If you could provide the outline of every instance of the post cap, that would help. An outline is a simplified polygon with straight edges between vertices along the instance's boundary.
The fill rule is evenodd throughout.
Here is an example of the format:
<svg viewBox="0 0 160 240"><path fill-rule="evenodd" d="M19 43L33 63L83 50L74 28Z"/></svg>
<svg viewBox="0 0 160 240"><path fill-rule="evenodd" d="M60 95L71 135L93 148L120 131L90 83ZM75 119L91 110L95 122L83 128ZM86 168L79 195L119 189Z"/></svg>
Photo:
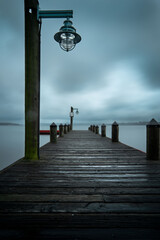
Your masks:
<svg viewBox="0 0 160 240"><path fill-rule="evenodd" d="M115 120L112 125L117 126L118 126L118 124Z"/></svg>
<svg viewBox="0 0 160 240"><path fill-rule="evenodd" d="M56 127L57 127L57 126L54 122L49 126Z"/></svg>
<svg viewBox="0 0 160 240"><path fill-rule="evenodd" d="M160 126L160 125L154 118L147 124L148 128L150 126L155 127Z"/></svg>

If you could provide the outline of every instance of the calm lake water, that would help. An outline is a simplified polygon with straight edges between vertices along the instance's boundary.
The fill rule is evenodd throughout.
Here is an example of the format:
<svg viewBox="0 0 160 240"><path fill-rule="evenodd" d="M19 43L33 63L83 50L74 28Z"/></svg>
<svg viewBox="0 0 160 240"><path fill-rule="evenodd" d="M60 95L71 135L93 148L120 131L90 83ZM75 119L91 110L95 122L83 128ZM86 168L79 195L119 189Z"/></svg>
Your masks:
<svg viewBox="0 0 160 240"><path fill-rule="evenodd" d="M0 170L1 170L24 156L24 142L25 130L23 125L19 125L17 126L13 125L5 126L0 125ZM120 142L121 142L138 149L142 151L146 152L146 126L144 125L120 125L119 128L119 138ZM49 135L41 135L40 138L40 147L48 142L49 142ZM73 130L87 130L89 125L75 125ZM107 137L111 137L111 125L107 125ZM48 125L42 125L41 128L42 129L50 130Z"/></svg>

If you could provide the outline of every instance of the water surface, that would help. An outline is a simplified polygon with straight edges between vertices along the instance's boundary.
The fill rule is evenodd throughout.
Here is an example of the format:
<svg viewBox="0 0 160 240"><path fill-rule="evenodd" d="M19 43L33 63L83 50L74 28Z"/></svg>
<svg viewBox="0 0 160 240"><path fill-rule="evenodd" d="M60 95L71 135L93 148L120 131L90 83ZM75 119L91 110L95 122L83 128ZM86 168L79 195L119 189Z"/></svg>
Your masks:
<svg viewBox="0 0 160 240"><path fill-rule="evenodd" d="M25 129L23 125L9 125L1 126L0 124L0 170L6 167L22 157L24 157L24 145ZM119 128L119 138L120 142L121 142L138 149L142 151L146 152L146 126L144 125L120 125ZM49 142L49 135L41 135L40 138L40 147L48 142ZM74 126L74 130L87 130L89 125L90 124L86 125L78 124ZM107 125L106 131L107 135L107 137L111 137L111 125ZM45 124L47 125L41 125L41 129L49 130L49 125Z"/></svg>

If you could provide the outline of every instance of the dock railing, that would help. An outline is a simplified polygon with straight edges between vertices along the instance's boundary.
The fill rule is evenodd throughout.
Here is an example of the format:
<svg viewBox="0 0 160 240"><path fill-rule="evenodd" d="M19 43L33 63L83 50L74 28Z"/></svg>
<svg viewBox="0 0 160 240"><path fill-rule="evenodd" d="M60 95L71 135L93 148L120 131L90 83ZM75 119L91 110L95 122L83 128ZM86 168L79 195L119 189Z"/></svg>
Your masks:
<svg viewBox="0 0 160 240"><path fill-rule="evenodd" d="M50 142L53 143L57 143L57 125L53 122L50 126ZM71 131L71 127L70 124L60 124L59 127L59 137L64 137L64 134L66 134Z"/></svg>
<svg viewBox="0 0 160 240"><path fill-rule="evenodd" d="M146 141L147 145L146 154L146 158L149 160L160 160L160 124L154 119L152 119L146 126ZM112 138L111 138L113 143L115 142L119 142L119 126L117 122L115 121L112 125ZM97 125L90 125L90 127L88 129L94 133L99 134L99 126ZM106 126L107 125L103 124L101 126L101 135L102 137L106 137Z"/></svg>
<svg viewBox="0 0 160 240"><path fill-rule="evenodd" d="M146 154L146 158L149 160L160 160L160 124L154 119L152 119L146 126L146 133L147 138L146 141L147 145ZM113 143L119 142L119 125L115 120L112 125L112 136L111 138ZM55 143L57 143L57 125L54 123L53 122L50 126L50 142ZM71 131L71 126L66 124L62 125L61 123L59 126L59 137L63 137L65 133L66 134ZM99 126L97 125L90 125L88 129L89 130L96 134L99 134ZM103 124L101 126L101 135L102 137L106 137L106 126L107 125Z"/></svg>

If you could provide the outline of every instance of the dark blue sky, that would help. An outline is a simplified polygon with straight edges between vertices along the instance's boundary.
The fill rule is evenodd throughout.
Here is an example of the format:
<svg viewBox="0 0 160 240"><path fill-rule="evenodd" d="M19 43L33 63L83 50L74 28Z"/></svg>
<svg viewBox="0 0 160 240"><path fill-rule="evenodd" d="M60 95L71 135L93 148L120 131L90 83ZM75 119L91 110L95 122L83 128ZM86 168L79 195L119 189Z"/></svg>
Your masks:
<svg viewBox="0 0 160 240"><path fill-rule="evenodd" d="M63 19L55 19L43 20L42 26L41 49L41 122L66 121L69 115L70 106L78 107L80 113L76 118L80 121L87 121L94 120L106 122L119 121L148 121L153 117L160 121L159 102L160 104L160 94L160 0L154 0L66 0L39 0L41 10L73 9L74 13L73 24L77 31L82 36L82 41L78 44L74 50L68 53L61 50L58 44L54 41L53 36L63 24ZM1 48L0 63L1 68L0 75L0 122L5 121L23 121L24 117L24 5L23 0L0 0L0 25L1 33L0 44Z"/></svg>

